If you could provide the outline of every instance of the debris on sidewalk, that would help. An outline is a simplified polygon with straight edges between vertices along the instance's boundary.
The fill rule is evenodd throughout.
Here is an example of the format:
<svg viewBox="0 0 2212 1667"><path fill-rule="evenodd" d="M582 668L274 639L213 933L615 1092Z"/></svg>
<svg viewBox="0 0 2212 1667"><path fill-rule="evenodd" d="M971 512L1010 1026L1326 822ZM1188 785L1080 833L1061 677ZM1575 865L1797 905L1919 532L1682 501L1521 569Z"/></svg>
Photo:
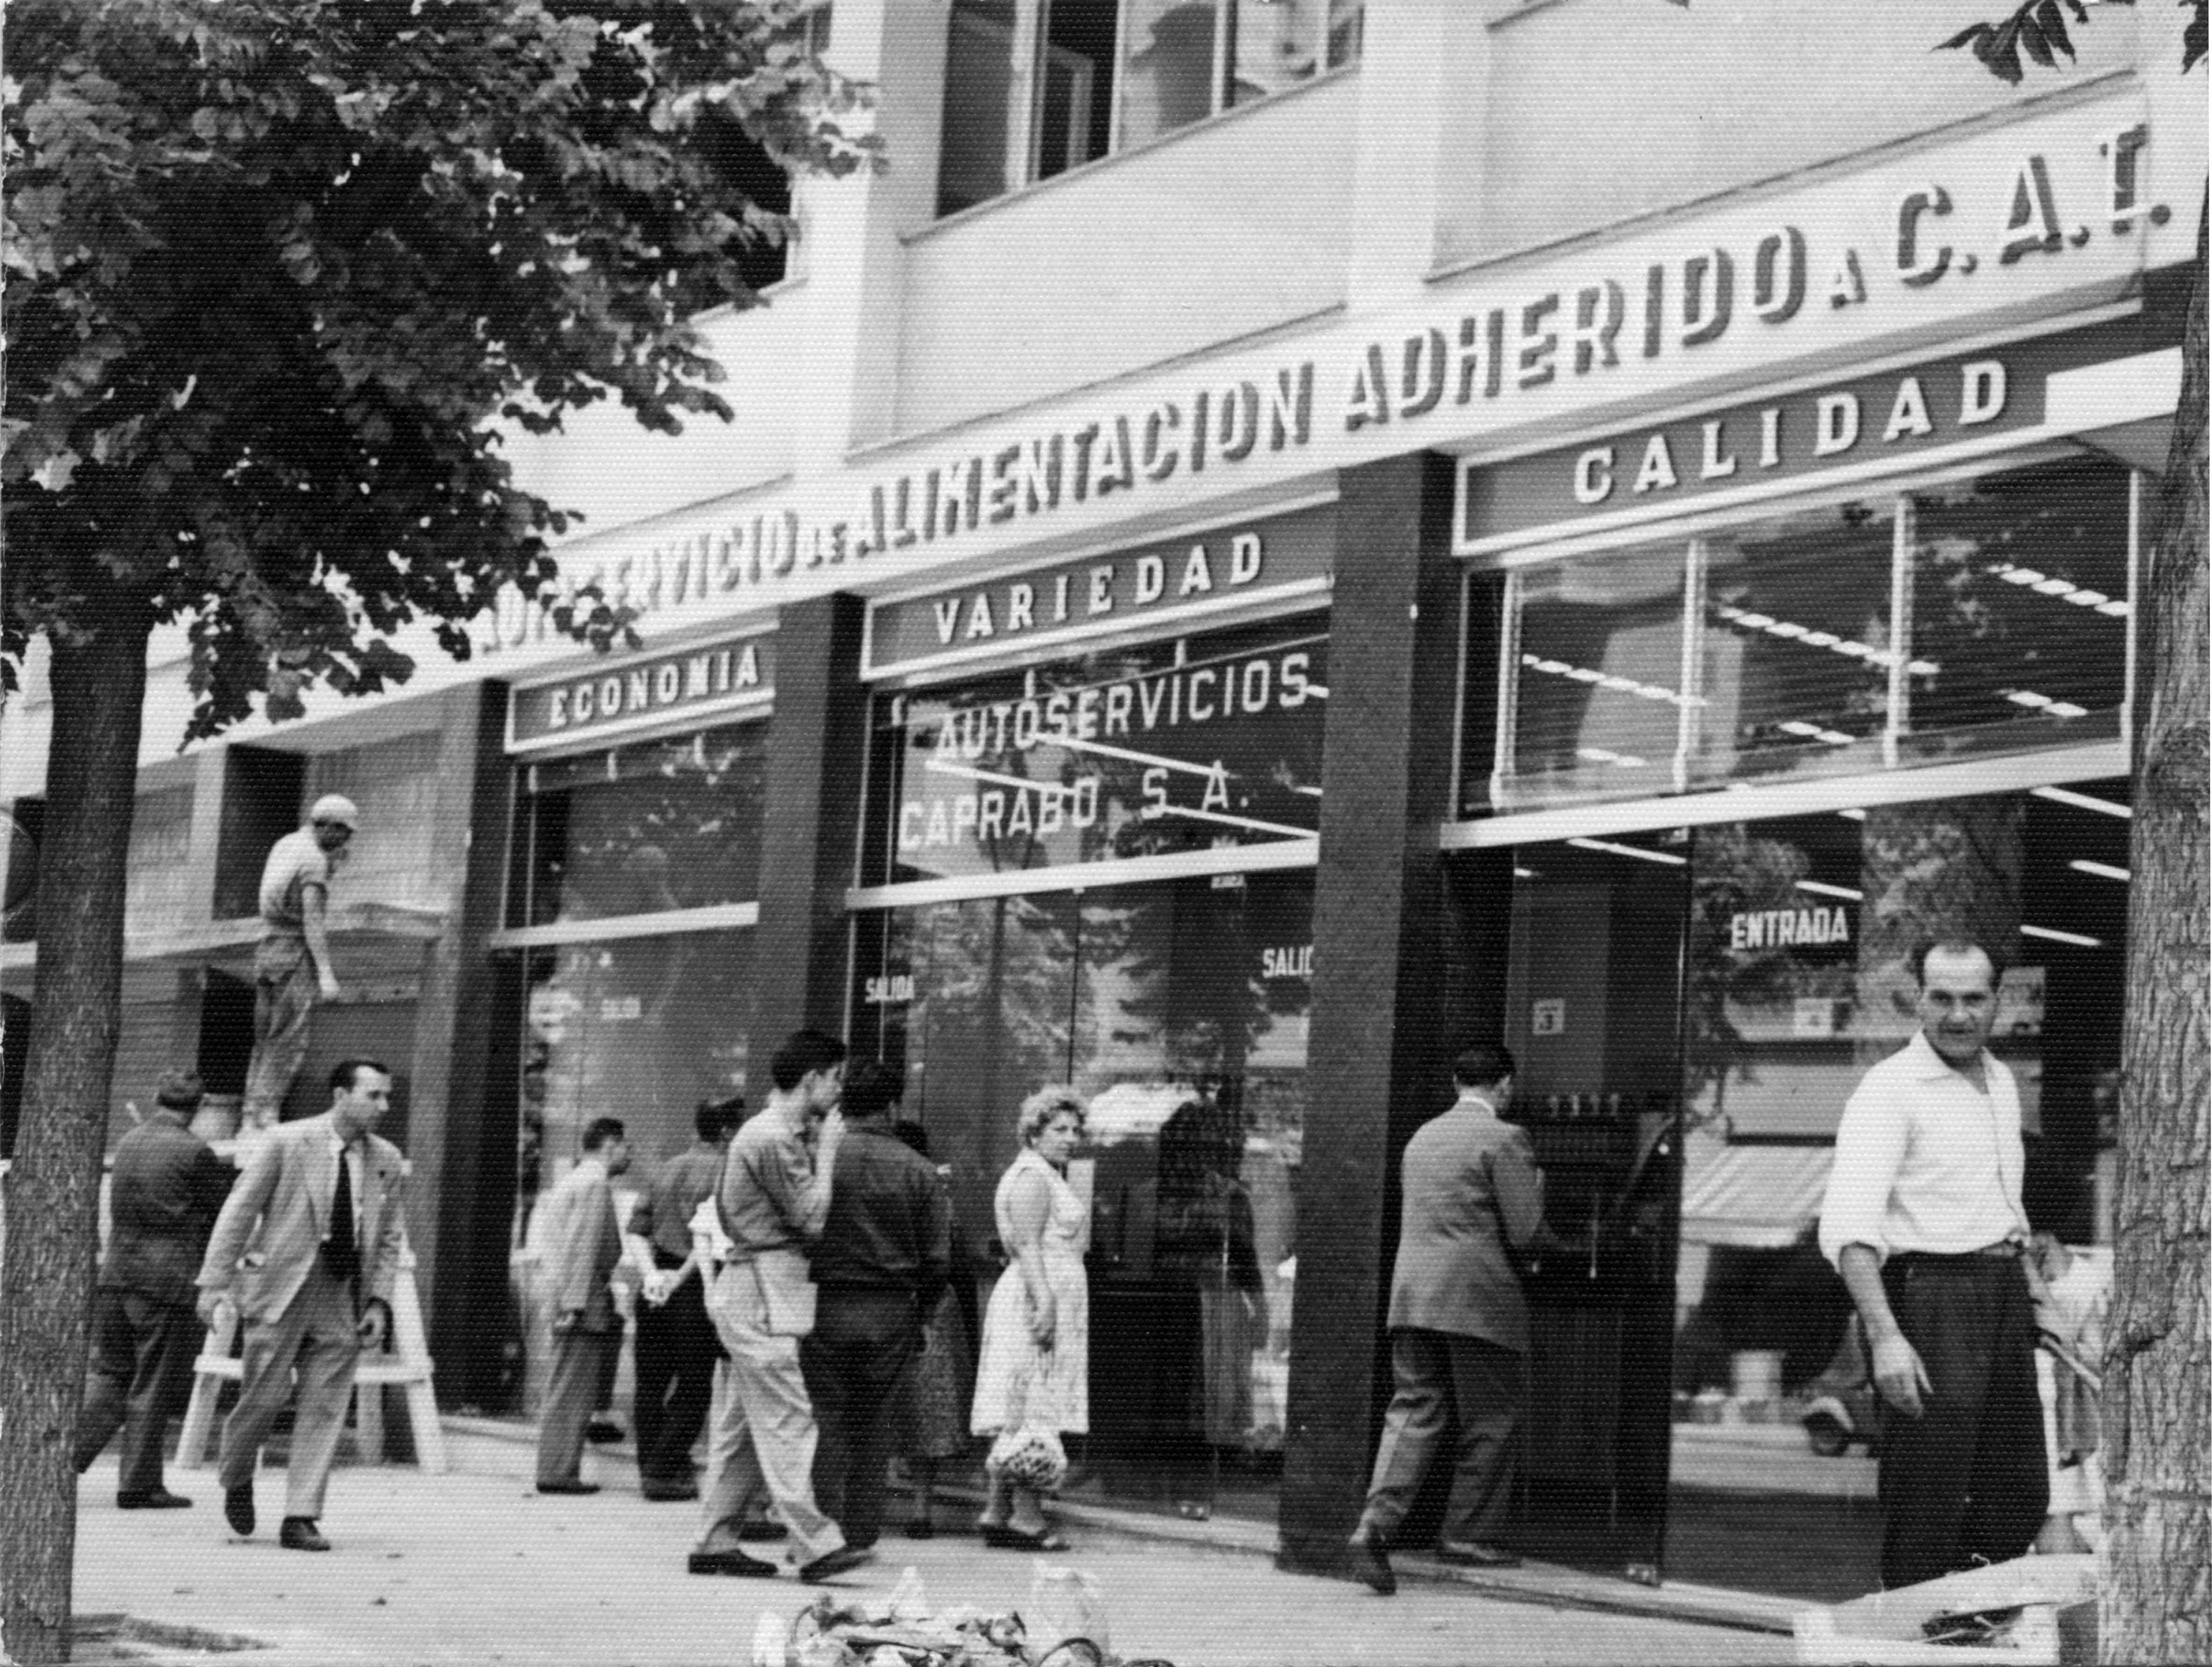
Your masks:
<svg viewBox="0 0 2212 1667"><path fill-rule="evenodd" d="M750 1667L1173 1667L1162 1660L1126 1661L1109 1653L1103 1600L1095 1578L1084 1572L1039 1562L1032 1585L1029 1619L1021 1611L988 1611L967 1604L932 1610L917 1570L908 1567L889 1597L823 1592L788 1624L773 1612L759 1616L750 1658Z"/></svg>

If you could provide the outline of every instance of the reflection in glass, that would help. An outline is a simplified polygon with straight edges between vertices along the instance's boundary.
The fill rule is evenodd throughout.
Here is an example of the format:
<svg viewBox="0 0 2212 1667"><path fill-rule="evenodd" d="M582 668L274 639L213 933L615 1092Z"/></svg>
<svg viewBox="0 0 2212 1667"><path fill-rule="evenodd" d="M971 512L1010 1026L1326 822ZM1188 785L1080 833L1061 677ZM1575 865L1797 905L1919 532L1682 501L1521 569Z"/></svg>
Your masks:
<svg viewBox="0 0 2212 1667"><path fill-rule="evenodd" d="M2048 733L2050 739L2091 739L2116 733L2109 721L2094 727L2095 715L2116 711L2124 698L2129 608L2130 478L2123 465L2101 459L2081 456L1914 494L1916 545L1911 645L1916 664L1910 698L1910 727L1917 735L2021 723Z"/></svg>
<svg viewBox="0 0 2212 1667"><path fill-rule="evenodd" d="M1015 33L1015 0L953 0L948 35L937 213L945 216L997 197L1020 182L1008 169L1009 119L1012 93L1021 82L1012 58Z"/></svg>
<svg viewBox="0 0 2212 1667"><path fill-rule="evenodd" d="M1231 106L1248 103L1310 78L1316 70L1316 52L1323 47L1317 27L1321 0L1232 0L1227 10L1231 33L1231 75L1226 101Z"/></svg>
<svg viewBox="0 0 2212 1667"><path fill-rule="evenodd" d="M762 776L768 724L757 721L526 765L518 806L518 861L509 921L518 926L623 916L753 900L757 886Z"/></svg>
<svg viewBox="0 0 2212 1667"><path fill-rule="evenodd" d="M1878 742L1887 721L1895 514L1885 504L1844 504L1771 520L1715 536L1704 543L1705 569L1697 777L1715 782L1779 771L1863 770L1877 762L1860 743Z"/></svg>
<svg viewBox="0 0 2212 1667"><path fill-rule="evenodd" d="M895 910L863 920L854 1039L906 1071L905 1112L927 1127L933 1156L950 1165L959 1217L977 1266L995 1272L1002 1259L990 1239L990 1191L1013 1150L1012 1115L1022 1096L1044 1081L1071 1080L1091 1098L1088 1141L1070 1177L1091 1201L1091 1429L1083 1455L1097 1494L1199 1513L1273 1514L1272 1469L1281 1442L1295 1251L1293 1191L1299 1153L1311 968L1311 877L1304 873L1212 878L1038 897L979 899Z"/></svg>
<svg viewBox="0 0 2212 1667"><path fill-rule="evenodd" d="M1542 802L1669 790L1680 729L1684 556L1679 544L1628 553L1571 558L1519 575L1520 614L1514 702L1516 725L1507 802Z"/></svg>
<svg viewBox="0 0 2212 1667"><path fill-rule="evenodd" d="M1212 114L1218 0L1124 0L1126 52L1121 112L1121 144L1125 148L1139 145Z"/></svg>
<svg viewBox="0 0 2212 1667"><path fill-rule="evenodd" d="M511 1243L526 1275L543 1257L530 1232L537 1200L577 1161L582 1128L599 1116L622 1118L637 1159L636 1177L694 1142L694 1110L699 1102L765 1092L765 1073L757 1083L750 1073L753 999L750 933L742 930L560 946L527 952L519 1102L516 1204ZM547 1355L545 1295L527 1275L518 1283L527 1372L522 1411L534 1413Z"/></svg>

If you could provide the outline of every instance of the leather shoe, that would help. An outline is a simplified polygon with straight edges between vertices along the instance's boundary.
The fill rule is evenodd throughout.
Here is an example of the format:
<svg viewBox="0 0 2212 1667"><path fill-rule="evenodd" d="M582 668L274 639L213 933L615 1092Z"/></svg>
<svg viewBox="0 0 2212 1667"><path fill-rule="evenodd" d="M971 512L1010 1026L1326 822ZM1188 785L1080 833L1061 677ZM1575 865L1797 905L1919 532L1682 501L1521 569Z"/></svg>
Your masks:
<svg viewBox="0 0 2212 1667"><path fill-rule="evenodd" d="M280 1525L279 1544L283 1548L312 1552L329 1552L331 1548L330 1542L321 1535L314 1519L302 1517L286 1517Z"/></svg>
<svg viewBox="0 0 2212 1667"><path fill-rule="evenodd" d="M1517 1567L1521 1561L1518 1555L1502 1548L1483 1543L1440 1544L1436 1554L1437 1560L1445 1564L1463 1567L1504 1568Z"/></svg>
<svg viewBox="0 0 2212 1667"><path fill-rule="evenodd" d="M595 1494L601 1490L599 1485L580 1481L541 1481L536 1484L536 1490L539 1494L586 1496Z"/></svg>
<svg viewBox="0 0 2212 1667"><path fill-rule="evenodd" d="M255 1531L256 1518L252 1486L250 1481L225 1490L223 1509L227 1523L235 1533L242 1536L250 1536Z"/></svg>
<svg viewBox="0 0 2212 1667"><path fill-rule="evenodd" d="M826 1554L801 1567L798 1576L804 1584L826 1580L870 1561L872 1554L866 1548L848 1545Z"/></svg>
<svg viewBox="0 0 2212 1667"><path fill-rule="evenodd" d="M776 1565L754 1558L733 1548L716 1551L696 1551L689 1554L686 1571L692 1575L714 1575L763 1578L775 1578L778 1573Z"/></svg>
<svg viewBox="0 0 2212 1667"><path fill-rule="evenodd" d="M1392 1596L1396 1591L1396 1581L1383 1546L1377 1540L1356 1536L1350 1541L1348 1548L1348 1567L1353 1576L1379 1595Z"/></svg>
<svg viewBox="0 0 2212 1667"><path fill-rule="evenodd" d="M142 1492L118 1493L116 1502L118 1509L126 1510L190 1508L195 1502L191 1499L172 1494L161 1487Z"/></svg>
<svg viewBox="0 0 2212 1667"><path fill-rule="evenodd" d="M742 1523L738 1528L736 1536L739 1542L746 1543L781 1542L787 1538L788 1531L785 1524L773 1520L763 1519Z"/></svg>

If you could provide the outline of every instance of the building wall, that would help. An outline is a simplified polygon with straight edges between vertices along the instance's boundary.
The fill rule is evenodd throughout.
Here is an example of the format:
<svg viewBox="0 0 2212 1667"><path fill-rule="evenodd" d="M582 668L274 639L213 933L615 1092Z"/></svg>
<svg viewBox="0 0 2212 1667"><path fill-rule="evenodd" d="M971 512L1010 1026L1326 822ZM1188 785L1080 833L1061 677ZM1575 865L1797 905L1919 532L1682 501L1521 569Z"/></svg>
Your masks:
<svg viewBox="0 0 2212 1667"><path fill-rule="evenodd" d="M1720 5L1623 7L1610 0L1542 0L1500 8L1492 27L1492 74L1477 133L1481 165L1464 171L1486 188L1440 206L1437 246L1441 265L1452 265L1536 246L1870 152L1981 118L2046 101L2103 76L2128 73L2138 62L2136 9L2104 6L2073 32L2079 60L2063 76L2032 72L2018 88L1999 82L1967 52L1929 50L1987 11L1973 0L1875 0L1847 7L1807 6L1792 0L1740 0Z"/></svg>
<svg viewBox="0 0 2212 1667"><path fill-rule="evenodd" d="M930 431L1297 320L1342 301L1358 87L1357 75L1334 77L974 210L915 236L908 249L895 428L900 434Z"/></svg>

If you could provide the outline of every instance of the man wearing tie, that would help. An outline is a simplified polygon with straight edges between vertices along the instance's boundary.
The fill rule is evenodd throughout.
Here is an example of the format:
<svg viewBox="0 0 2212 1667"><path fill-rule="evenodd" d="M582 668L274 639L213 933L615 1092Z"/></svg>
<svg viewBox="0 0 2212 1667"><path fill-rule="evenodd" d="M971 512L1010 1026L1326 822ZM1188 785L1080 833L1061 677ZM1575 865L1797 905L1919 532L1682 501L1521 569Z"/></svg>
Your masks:
<svg viewBox="0 0 2212 1667"><path fill-rule="evenodd" d="M238 1534L250 1535L255 1525L252 1481L259 1451L298 1374L298 1392L280 1543L289 1549L329 1550L317 1524L361 1350L380 1351L389 1330L391 1299L404 1238L401 1153L373 1132L389 1108L392 1079L379 1062L349 1058L331 1073L331 1104L326 1114L274 1129L223 1205L198 1276L200 1313L211 1323L222 1301L234 1300L245 1324L241 1394L225 1425L219 1467L226 1519Z"/></svg>

